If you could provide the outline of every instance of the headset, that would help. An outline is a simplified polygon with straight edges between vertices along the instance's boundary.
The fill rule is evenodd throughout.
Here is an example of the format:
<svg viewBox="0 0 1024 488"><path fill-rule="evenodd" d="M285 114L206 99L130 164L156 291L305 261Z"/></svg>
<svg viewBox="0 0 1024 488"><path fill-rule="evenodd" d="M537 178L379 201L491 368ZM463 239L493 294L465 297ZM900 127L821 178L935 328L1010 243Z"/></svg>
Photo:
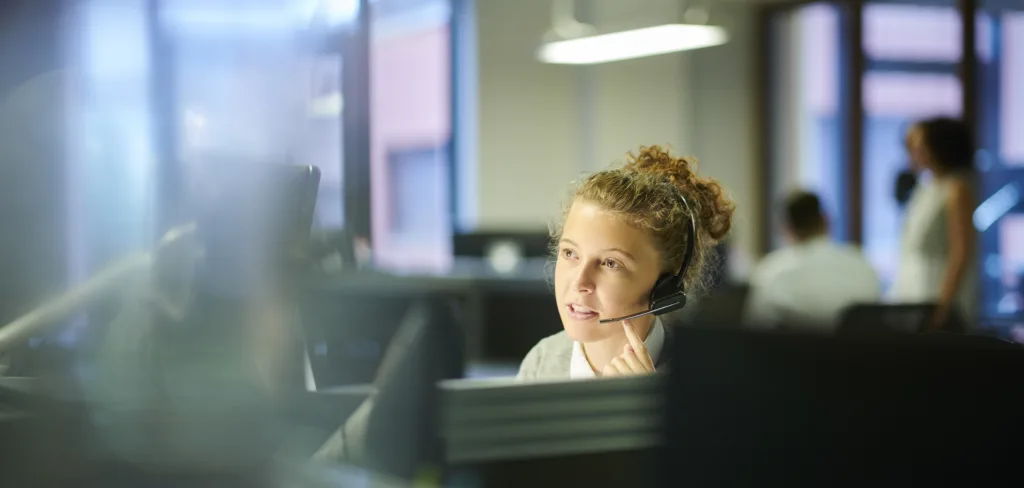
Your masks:
<svg viewBox="0 0 1024 488"><path fill-rule="evenodd" d="M687 297L685 290L684 276L691 262L695 248L696 231L694 218L686 199L680 195L684 207L689 215L687 247L682 265L678 273L674 275L667 273L659 277L651 291L648 310L638 313L621 317L599 320L600 324L629 320L651 314L658 316L682 309L686 305Z"/></svg>

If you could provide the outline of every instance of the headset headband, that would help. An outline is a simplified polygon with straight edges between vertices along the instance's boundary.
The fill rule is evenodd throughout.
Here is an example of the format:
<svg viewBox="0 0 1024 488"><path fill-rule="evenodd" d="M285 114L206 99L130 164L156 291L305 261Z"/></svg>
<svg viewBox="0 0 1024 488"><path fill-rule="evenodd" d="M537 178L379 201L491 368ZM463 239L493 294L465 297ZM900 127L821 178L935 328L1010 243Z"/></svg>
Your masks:
<svg viewBox="0 0 1024 488"><path fill-rule="evenodd" d="M692 211L685 197L680 192L680 198L688 215L689 220L688 225L688 238L687 247L682 264L675 278L676 289L683 290L683 281L685 273L689 266L693 256L695 249L696 232L695 219Z"/></svg>

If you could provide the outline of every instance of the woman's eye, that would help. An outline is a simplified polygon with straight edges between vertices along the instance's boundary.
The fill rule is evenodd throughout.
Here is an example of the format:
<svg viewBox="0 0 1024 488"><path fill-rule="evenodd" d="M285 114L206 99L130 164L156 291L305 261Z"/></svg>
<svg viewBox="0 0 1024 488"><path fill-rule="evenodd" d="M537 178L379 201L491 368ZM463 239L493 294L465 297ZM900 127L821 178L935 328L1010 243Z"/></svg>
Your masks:
<svg viewBox="0 0 1024 488"><path fill-rule="evenodd" d="M575 253L573 250L569 249L563 249L562 252L562 256L565 258L570 259L575 257Z"/></svg>
<svg viewBox="0 0 1024 488"><path fill-rule="evenodd" d="M606 260L605 262L605 266L611 269L616 269L620 268L620 264L618 262L611 260Z"/></svg>

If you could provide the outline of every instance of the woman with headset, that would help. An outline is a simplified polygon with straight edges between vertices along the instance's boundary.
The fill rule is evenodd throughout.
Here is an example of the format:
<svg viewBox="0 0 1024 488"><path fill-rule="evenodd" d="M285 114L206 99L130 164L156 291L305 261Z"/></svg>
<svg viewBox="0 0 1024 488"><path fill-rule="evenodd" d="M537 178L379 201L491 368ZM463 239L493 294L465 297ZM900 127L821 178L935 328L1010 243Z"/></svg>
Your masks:
<svg viewBox="0 0 1024 488"><path fill-rule="evenodd" d="M715 243L729 232L734 205L716 182L696 176L693 160L672 157L665 149L656 146L641 148L637 155L630 154L624 167L592 174L577 187L553 236L556 243L555 292L564 331L540 341L527 355L519 371L518 380L529 381L641 374L653 371L667 364L671 333L656 316L685 306L686 292L699 288L707 281ZM357 409L313 457L318 460L342 460L373 466L373 448L368 448L375 399L371 397Z"/></svg>
<svg viewBox="0 0 1024 488"><path fill-rule="evenodd" d="M671 332L657 316L684 307L687 294L702 287L708 276L715 244L730 231L734 204L715 180L698 177L693 159L675 157L657 145L628 154L625 166L592 174L577 185L552 238L557 259L554 280L557 306L564 330L540 341L525 357L518 374L519 381L578 379L651 373L669 362Z"/></svg>

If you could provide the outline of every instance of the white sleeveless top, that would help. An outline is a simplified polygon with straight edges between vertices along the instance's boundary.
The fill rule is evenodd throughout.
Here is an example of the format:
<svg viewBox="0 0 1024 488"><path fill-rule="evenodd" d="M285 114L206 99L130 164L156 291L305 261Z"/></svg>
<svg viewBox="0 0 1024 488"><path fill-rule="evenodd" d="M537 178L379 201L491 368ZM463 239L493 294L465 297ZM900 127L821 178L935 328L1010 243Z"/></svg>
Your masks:
<svg viewBox="0 0 1024 488"><path fill-rule="evenodd" d="M897 272L890 293L891 299L896 302L907 303L933 302L938 300L949 255L950 245L948 235L947 201L949 197L951 178L937 178L920 184L914 191L908 204ZM955 302L969 323L977 315L978 284L976 257L971 255Z"/></svg>

